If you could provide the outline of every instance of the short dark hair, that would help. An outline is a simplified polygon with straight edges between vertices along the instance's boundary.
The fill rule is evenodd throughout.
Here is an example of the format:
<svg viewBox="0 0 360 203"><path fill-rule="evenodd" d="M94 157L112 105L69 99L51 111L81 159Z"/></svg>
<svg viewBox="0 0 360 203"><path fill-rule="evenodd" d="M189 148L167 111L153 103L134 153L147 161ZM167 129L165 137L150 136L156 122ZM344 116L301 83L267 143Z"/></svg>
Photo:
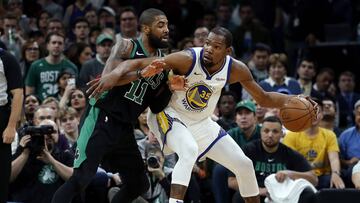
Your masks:
<svg viewBox="0 0 360 203"><path fill-rule="evenodd" d="M299 65L298 63L298 68L299 68L302 62L305 61L312 63L313 63L315 71L316 69L317 71L317 63L315 59L316 58L314 58L310 56L303 56L305 57L301 58Z"/></svg>
<svg viewBox="0 0 360 203"><path fill-rule="evenodd" d="M276 116L267 116L269 117L265 117L263 121L263 123L267 122L278 123L282 126L282 122L281 122L280 118L279 118Z"/></svg>
<svg viewBox="0 0 360 203"><path fill-rule="evenodd" d="M121 17L121 15L125 12L132 12L137 18L137 13L134 7L130 6L127 6L123 8L122 7L119 17Z"/></svg>
<svg viewBox="0 0 360 203"><path fill-rule="evenodd" d="M219 106L220 102L222 98L222 97L227 96L232 96L233 97L235 102L237 101L237 96L234 92L229 90L230 91L222 91L220 97L218 101L217 106Z"/></svg>
<svg viewBox="0 0 360 203"><path fill-rule="evenodd" d="M89 28L90 26L90 25L87 19L86 18L81 16L82 17L77 17L73 23L72 26L73 30L74 29L78 23L83 22L85 22L88 26Z"/></svg>
<svg viewBox="0 0 360 203"><path fill-rule="evenodd" d="M65 37L62 33L58 32L51 32L46 36L45 41L47 43L49 43L52 36L59 36L63 38L63 39L65 43Z"/></svg>
<svg viewBox="0 0 360 203"><path fill-rule="evenodd" d="M256 43L254 47L252 48L251 52L252 54L256 52L254 51L265 51L269 54L271 54L271 47L269 45L262 43Z"/></svg>
<svg viewBox="0 0 360 203"><path fill-rule="evenodd" d="M354 82L355 80L355 74L353 72L349 71L343 71L345 72L341 72L339 76L339 78L342 76L346 76L351 77Z"/></svg>
<svg viewBox="0 0 360 203"><path fill-rule="evenodd" d="M321 75L325 73L329 73L330 75L330 76L334 77L335 75L334 70L330 68L326 67L321 69L320 69L317 75L317 76Z"/></svg>
<svg viewBox="0 0 360 203"><path fill-rule="evenodd" d="M231 47L233 38L232 39L232 35L231 32L227 29L223 27L217 27L213 28L210 32L214 33L214 34L223 36L225 38L225 42L226 48Z"/></svg>
<svg viewBox="0 0 360 203"><path fill-rule="evenodd" d="M145 25L150 26L154 21L156 16L158 16L162 15L166 16L164 12L158 9L153 8L149 8L142 12L142 14L140 16L139 21L140 25Z"/></svg>

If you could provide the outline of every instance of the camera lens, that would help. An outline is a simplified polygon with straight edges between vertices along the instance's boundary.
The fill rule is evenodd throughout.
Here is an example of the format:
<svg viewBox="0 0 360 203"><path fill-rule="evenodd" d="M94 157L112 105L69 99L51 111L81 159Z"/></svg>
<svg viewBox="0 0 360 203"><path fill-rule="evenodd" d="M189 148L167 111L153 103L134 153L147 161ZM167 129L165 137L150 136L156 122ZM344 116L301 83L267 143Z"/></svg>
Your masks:
<svg viewBox="0 0 360 203"><path fill-rule="evenodd" d="M161 165L159 165L159 161L157 157L155 156L149 156L147 159L147 165L152 168L157 168Z"/></svg>

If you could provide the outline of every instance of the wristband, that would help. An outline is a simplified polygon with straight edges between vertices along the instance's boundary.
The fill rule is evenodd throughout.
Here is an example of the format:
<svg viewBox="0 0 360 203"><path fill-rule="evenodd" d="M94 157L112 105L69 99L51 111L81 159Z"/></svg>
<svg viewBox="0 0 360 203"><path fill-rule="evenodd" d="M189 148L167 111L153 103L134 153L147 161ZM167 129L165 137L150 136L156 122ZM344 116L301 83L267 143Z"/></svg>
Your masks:
<svg viewBox="0 0 360 203"><path fill-rule="evenodd" d="M141 74L141 69L136 71L136 76L137 74L138 79L143 79L143 78Z"/></svg>
<svg viewBox="0 0 360 203"><path fill-rule="evenodd" d="M340 176L340 172L338 171L332 171L332 173L334 173Z"/></svg>

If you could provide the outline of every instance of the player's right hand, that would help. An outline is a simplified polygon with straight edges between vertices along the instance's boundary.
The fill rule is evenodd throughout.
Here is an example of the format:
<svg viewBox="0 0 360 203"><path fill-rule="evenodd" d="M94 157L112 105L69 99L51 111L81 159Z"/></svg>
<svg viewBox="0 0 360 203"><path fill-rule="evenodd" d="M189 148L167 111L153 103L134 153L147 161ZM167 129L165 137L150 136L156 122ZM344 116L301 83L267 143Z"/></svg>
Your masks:
<svg viewBox="0 0 360 203"><path fill-rule="evenodd" d="M102 94L104 92L113 88L116 83L116 79L112 74L108 74L101 77L102 78L97 78L87 83L88 86L90 86L85 93L90 94L89 98L93 98L98 99Z"/></svg>
<svg viewBox="0 0 360 203"><path fill-rule="evenodd" d="M166 64L163 59L157 59L153 61L147 66L143 69L141 71L141 76L144 77L150 77L160 73L161 72L162 72L166 65Z"/></svg>

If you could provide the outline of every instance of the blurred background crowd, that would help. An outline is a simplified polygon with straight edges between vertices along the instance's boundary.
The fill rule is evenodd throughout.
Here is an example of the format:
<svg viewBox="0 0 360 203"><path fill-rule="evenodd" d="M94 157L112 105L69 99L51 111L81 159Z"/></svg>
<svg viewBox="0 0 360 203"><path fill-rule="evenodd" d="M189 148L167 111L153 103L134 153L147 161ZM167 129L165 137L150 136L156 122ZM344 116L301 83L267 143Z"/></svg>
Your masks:
<svg viewBox="0 0 360 203"><path fill-rule="evenodd" d="M360 188L360 86L356 83L360 65L360 1L352 0L149 0L0 0L0 47L9 51L19 62L25 90L24 113L17 137L12 145L13 155L9 202L50 202L52 195L60 185L70 177L72 162L76 154L74 146L78 136L82 116L86 111L87 100L86 83L95 78L101 73L113 46L119 38L140 38L138 16L144 10L151 7L164 11L169 21L170 46L164 52L169 53L192 47L203 46L210 29L221 25L233 33L233 57L246 63L258 84L267 91L274 91L292 95L301 94L312 97L320 105L321 119L306 131L295 133L278 126L265 125L278 123L279 110L264 108L256 104L240 84L229 85L225 87L213 117L234 139L253 161L258 182L263 199L269 194L264 184L264 178L273 173L287 172L292 179L296 179L294 171L305 174L306 179L318 189L334 187L338 189L349 188ZM176 155L164 156L146 123L146 111L139 118L134 134L147 167L151 187L147 193L138 198L136 202L166 202L169 194L172 168L176 162ZM210 160L194 165L193 175L186 197L186 202L242 202L235 178L226 169ZM75 202L108 202L116 191L121 189L121 175L115 171L106 171L100 165L97 174L85 193L76 198ZM49 153L41 156L33 137L46 134L46 146ZM45 126L52 125L53 129L49 134L45 127L32 129L31 126Z"/></svg>

